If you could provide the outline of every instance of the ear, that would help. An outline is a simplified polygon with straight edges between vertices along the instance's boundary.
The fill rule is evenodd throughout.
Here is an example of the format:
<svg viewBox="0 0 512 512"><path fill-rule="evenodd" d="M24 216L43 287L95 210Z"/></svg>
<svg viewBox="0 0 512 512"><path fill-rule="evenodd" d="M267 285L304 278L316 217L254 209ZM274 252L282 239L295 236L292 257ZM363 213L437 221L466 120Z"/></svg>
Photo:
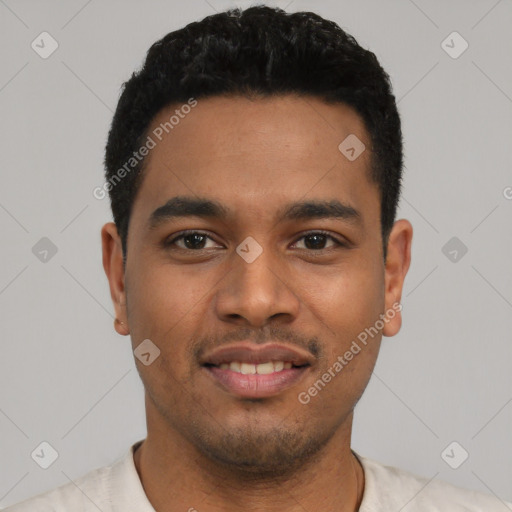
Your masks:
<svg viewBox="0 0 512 512"><path fill-rule="evenodd" d="M126 301L122 246L115 223L111 222L104 225L101 231L103 260L103 266L109 282L111 296L115 310L116 320L114 324L115 330L122 335L129 335L129 328L126 309Z"/></svg>
<svg viewBox="0 0 512 512"><path fill-rule="evenodd" d="M413 228L409 221L401 219L395 222L389 236L387 248L387 254L385 266L385 306L388 318L383 329L383 335L388 336L393 336L399 332L402 321L400 300L402 295L404 280L410 265Z"/></svg>

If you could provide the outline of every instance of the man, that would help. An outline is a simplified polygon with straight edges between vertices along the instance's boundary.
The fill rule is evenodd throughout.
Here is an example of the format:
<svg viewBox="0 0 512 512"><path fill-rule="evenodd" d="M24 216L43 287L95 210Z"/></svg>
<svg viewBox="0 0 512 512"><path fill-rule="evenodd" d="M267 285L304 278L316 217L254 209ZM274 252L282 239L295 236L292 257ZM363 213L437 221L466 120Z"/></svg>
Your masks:
<svg viewBox="0 0 512 512"><path fill-rule="evenodd" d="M364 457L351 450L352 413L371 376L383 336L393 336L401 329L401 292L410 261L412 226L406 219L395 221L402 171L402 140L400 122L388 76L373 55L333 23L311 13L290 13L262 6L216 14L165 36L150 48L143 68L126 83L112 123L106 150L106 185L96 193L110 193L114 221L102 228L103 261L116 313L115 331L131 337L135 361L146 392L147 438L134 444L121 460L93 471L76 481L12 507L8 511L158 511L303 511L344 512L461 510L502 511L508 505L495 497L460 489L444 482L428 480Z"/></svg>

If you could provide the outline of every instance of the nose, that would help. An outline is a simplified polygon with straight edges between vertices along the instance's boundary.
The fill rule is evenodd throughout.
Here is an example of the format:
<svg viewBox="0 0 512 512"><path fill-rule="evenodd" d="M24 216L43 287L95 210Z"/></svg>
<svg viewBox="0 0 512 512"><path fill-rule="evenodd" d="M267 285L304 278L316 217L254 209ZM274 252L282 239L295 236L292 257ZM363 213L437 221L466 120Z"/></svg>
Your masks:
<svg viewBox="0 0 512 512"><path fill-rule="evenodd" d="M249 263L235 252L232 257L233 261L231 270L221 281L215 299L216 314L221 320L246 326L261 327L265 325L275 318L282 317L282 321L289 323L297 317L300 306L300 301L293 289L293 282L283 267L284 263L277 258L272 256L270 249L264 249L262 253L253 261Z"/></svg>

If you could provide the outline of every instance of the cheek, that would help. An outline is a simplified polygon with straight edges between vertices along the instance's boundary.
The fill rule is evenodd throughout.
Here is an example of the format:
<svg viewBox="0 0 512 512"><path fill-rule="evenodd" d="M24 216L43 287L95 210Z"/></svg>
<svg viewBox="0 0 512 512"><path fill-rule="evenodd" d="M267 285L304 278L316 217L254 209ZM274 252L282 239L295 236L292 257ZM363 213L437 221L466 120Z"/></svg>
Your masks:
<svg viewBox="0 0 512 512"><path fill-rule="evenodd" d="M381 334L380 329L375 330L375 325L384 309L384 291L382 270L378 264L359 263L337 269L322 279L312 279L309 288L308 302L315 318L313 318L322 330L326 358L319 367L319 378L326 373L325 378L332 379L329 387L331 391L324 396L326 406L335 405L340 400L340 396L345 396L349 401L358 399L366 387L377 358L380 346Z"/></svg>
<svg viewBox="0 0 512 512"><path fill-rule="evenodd" d="M172 386L186 380L190 367L186 350L197 326L201 324L203 316L202 307L206 299L204 286L198 286L197 279L193 280L184 272L180 272L168 265L151 265L137 268L137 274L130 280L127 292L128 314L133 350L145 339L151 340L161 352L158 357L149 367L137 362L142 379L149 384L148 380L159 386Z"/></svg>
<svg viewBox="0 0 512 512"><path fill-rule="evenodd" d="M201 302L204 292L199 285L192 286L190 278L169 265L153 265L140 265L129 282L130 286L127 294L128 314L133 350L145 339L151 340L159 350L158 356L148 367L136 359L138 371L145 388L152 397L154 403L162 405L165 401L165 410L179 407L180 398L190 393L189 375L190 371L190 363L186 349L193 334L194 327L201 321L200 314Z"/></svg>
<svg viewBox="0 0 512 512"><path fill-rule="evenodd" d="M203 279L197 277L197 272L193 275L185 269L174 267L170 265L153 265L138 268L133 279L130 280L129 298L130 306L130 315L136 328L141 325L155 332L165 331L182 322L200 308L201 302L204 298L208 288Z"/></svg>
<svg viewBox="0 0 512 512"><path fill-rule="evenodd" d="M384 284L382 270L376 265L348 264L328 271L320 270L314 276L311 272L298 286L298 290L307 290L307 293L301 291L301 297L304 303L309 305L316 317L322 320L331 330L333 335L339 336L343 339L352 336L356 336L363 329L375 323L384 307Z"/></svg>

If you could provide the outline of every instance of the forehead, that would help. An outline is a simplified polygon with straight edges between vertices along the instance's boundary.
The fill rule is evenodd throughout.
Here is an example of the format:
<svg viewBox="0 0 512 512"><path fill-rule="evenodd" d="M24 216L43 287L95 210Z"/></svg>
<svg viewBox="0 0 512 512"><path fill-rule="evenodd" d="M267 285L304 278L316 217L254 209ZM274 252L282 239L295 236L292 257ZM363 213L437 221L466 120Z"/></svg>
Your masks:
<svg viewBox="0 0 512 512"><path fill-rule="evenodd" d="M210 197L230 206L230 211L242 211L268 216L272 209L278 210L282 204L309 196L331 200L336 198L347 204L357 203L360 208L379 201L376 185L369 180L370 156L370 140L361 117L351 108L342 104L328 104L317 98L287 95L268 98L250 99L243 97L214 97L197 100L195 107L183 108L185 104L175 104L164 109L154 118L147 132L155 144L146 158L143 178L133 210L143 214L147 218L154 209L177 195ZM351 142L355 136L367 148L354 160L350 160L338 147L348 138Z"/></svg>

